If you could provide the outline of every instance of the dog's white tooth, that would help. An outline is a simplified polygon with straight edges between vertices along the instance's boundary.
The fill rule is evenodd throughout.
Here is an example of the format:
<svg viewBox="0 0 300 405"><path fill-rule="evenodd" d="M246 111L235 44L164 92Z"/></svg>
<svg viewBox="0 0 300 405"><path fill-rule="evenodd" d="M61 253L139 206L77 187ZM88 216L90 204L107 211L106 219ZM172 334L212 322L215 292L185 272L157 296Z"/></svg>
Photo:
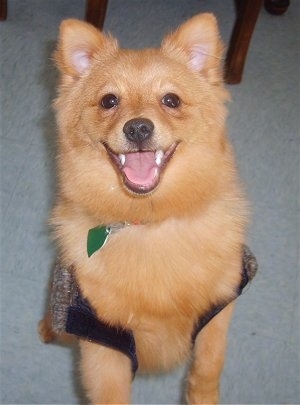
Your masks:
<svg viewBox="0 0 300 405"><path fill-rule="evenodd" d="M160 166L164 155L164 152L161 150L157 150L155 154L155 161L158 166Z"/></svg>
<svg viewBox="0 0 300 405"><path fill-rule="evenodd" d="M123 154L119 154L119 157L118 155L121 165L124 166L126 159L125 155Z"/></svg>

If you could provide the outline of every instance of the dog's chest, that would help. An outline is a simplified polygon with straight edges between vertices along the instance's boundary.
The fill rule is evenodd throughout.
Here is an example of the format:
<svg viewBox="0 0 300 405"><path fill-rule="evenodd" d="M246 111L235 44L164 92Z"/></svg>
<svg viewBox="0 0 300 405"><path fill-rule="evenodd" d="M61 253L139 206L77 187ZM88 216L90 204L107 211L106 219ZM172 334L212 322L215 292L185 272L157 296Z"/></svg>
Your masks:
<svg viewBox="0 0 300 405"><path fill-rule="evenodd" d="M78 282L83 293L101 318L108 322L134 329L138 328L145 319L162 319L167 323L174 317L182 316L195 320L206 308L208 302L213 296L213 285L208 284L214 279L215 269L210 268L210 264L213 260L205 254L205 241L193 227L178 221L170 221L158 226L131 226L121 230L109 238L105 245L88 257L86 250L86 243L87 231L83 232L82 245L77 251L81 249L83 254L76 266Z"/></svg>

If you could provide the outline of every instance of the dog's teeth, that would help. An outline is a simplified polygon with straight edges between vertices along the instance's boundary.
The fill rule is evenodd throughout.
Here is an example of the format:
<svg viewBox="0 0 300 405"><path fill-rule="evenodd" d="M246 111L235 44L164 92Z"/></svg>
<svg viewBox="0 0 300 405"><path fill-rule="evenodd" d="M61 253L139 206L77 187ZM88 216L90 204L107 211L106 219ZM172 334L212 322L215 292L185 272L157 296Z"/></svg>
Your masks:
<svg viewBox="0 0 300 405"><path fill-rule="evenodd" d="M124 166L126 159L125 155L123 154L119 154L119 159L122 166Z"/></svg>
<svg viewBox="0 0 300 405"><path fill-rule="evenodd" d="M160 166L164 155L164 152L161 150L157 150L155 154L155 161L158 166Z"/></svg>

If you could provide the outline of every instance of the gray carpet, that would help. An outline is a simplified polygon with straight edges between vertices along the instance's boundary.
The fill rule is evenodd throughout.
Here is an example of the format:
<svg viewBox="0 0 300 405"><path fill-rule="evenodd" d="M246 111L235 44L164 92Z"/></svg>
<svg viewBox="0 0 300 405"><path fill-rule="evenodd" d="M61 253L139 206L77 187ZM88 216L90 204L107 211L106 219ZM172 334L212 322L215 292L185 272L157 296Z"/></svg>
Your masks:
<svg viewBox="0 0 300 405"><path fill-rule="evenodd" d="M260 271L248 291L239 299L230 334L228 355L222 381L222 404L281 404L300 403L299 384L299 273L297 258L299 251L299 65L299 20L300 0L293 0L285 16L274 17L262 10L251 45L242 84L230 87L234 101L230 104L229 132L237 154L239 167L253 206L252 224L249 230L249 243L259 259ZM9 0L9 20L0 24L1 36L1 252L1 403L16 404L78 404L86 402L74 369L78 361L75 350L55 345L42 345L37 334L37 324L44 311L49 273L55 254L48 232L47 217L54 198L53 161L55 125L50 103L55 93L54 87L57 75L50 59L54 46L60 21L68 17L82 18L84 14L84 0ZM123 46L138 47L158 45L163 34L198 12L213 11L218 16L223 37L228 41L234 19L233 2L228 0L110 0L105 28L119 37ZM183 368L170 374L154 377L137 377L133 385L133 403L180 403Z"/></svg>

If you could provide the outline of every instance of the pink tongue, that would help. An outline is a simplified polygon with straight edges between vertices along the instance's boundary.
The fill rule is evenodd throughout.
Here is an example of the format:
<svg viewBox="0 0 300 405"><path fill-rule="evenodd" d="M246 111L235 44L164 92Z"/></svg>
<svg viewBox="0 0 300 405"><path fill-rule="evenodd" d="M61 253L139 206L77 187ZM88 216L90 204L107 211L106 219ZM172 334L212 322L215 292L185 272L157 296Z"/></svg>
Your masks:
<svg viewBox="0 0 300 405"><path fill-rule="evenodd" d="M129 181L135 184L144 186L152 184L156 177L158 171L157 166L155 162L155 152L136 152L126 154L126 160L124 165L123 170L126 176Z"/></svg>

